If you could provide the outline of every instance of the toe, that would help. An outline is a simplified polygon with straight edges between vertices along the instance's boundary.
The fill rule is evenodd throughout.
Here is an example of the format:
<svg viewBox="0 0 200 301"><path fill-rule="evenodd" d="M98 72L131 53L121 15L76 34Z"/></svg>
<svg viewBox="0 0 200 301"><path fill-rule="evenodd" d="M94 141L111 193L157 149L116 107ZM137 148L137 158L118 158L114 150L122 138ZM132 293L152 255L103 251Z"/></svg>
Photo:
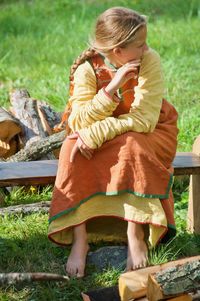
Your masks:
<svg viewBox="0 0 200 301"><path fill-rule="evenodd" d="M84 272L85 266L84 265L80 265L77 272L77 278L80 278L84 277Z"/></svg>
<svg viewBox="0 0 200 301"><path fill-rule="evenodd" d="M77 275L77 271L78 273L77 268L73 268L72 271L72 277L76 277Z"/></svg>
<svg viewBox="0 0 200 301"><path fill-rule="evenodd" d="M77 278L80 279L78 278L83 278L84 277L84 273L77 273Z"/></svg>
<svg viewBox="0 0 200 301"><path fill-rule="evenodd" d="M76 274L76 269L75 269L69 265L66 265L66 272L69 277L74 277Z"/></svg>

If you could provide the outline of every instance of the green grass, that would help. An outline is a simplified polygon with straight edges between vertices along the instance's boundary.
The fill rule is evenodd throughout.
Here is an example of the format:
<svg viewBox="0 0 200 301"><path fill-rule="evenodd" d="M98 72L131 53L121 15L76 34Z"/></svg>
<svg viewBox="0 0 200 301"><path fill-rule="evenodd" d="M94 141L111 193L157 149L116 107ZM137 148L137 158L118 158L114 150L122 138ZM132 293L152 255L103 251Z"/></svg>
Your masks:
<svg viewBox="0 0 200 301"><path fill-rule="evenodd" d="M29 204L39 202L42 200L43 201L48 201L51 199L52 193L52 188L51 186L47 186L43 188L37 188L33 186L27 188L21 187L16 187L12 188L12 190L5 199L2 205L2 207L4 207L21 204Z"/></svg>
<svg viewBox="0 0 200 301"><path fill-rule="evenodd" d="M12 216L6 216L0 219L1 230L0 233L0 252L2 255L0 258L0 272L48 272L64 274L64 265L67 259L69 252L69 248L64 248L58 247L51 243L47 238L48 216L45 214L32 214L27 216L22 215ZM96 271L93 266L88 266L86 270L87 276L81 280L72 279L67 283L55 282L35 283L27 285L8 286L0 290L0 300L4 300L8 301L15 300L39 301L54 300L72 300L77 301L81 300L80 292L90 290L97 287L116 285L121 271L114 269L108 269L101 272ZM165 245L161 245L157 248L150 251L149 258L149 264L157 264L183 257L196 255L200 253L200 237L186 233L182 224L178 225L179 233L171 242ZM16 199L16 194L14 191L14 199L18 202L20 198L23 204L24 201L23 194L18 193L18 199ZM91 246L93 251L100 246ZM34 199L37 201L37 192ZM31 195L32 201L34 201L32 193Z"/></svg>
<svg viewBox="0 0 200 301"><path fill-rule="evenodd" d="M199 90L200 74L200 59L199 55L200 43L199 35L200 5L198 0L111 0L107 1L81 0L41 0L0 0L0 106L9 107L9 92L16 88L27 88L32 97L47 101L58 111L63 111L68 95L68 78L70 65L79 53L87 47L88 36L91 32L96 16L105 9L112 6L127 6L135 9L149 16L148 39L149 45L160 53L166 80L166 97L175 105L179 115L179 140L178 151L190 151L194 140L200 133L200 117L199 108L200 94ZM63 266L70 250L54 246L47 238L48 216L44 214L33 214L31 215L0 218L0 272L24 272L32 271L64 273ZM96 287L116 284L120 271L111 269L99 273L92 267L87 267L87 278L80 280L70 280L68 284L59 283L35 283L30 285L17 287L9 286L0 290L0 300L5 301L24 300L28 301L65 300L76 301L81 300L80 292ZM174 184L175 206L178 235L172 242L166 245L162 245L150 252L150 264L154 264L164 262L181 257L199 254L200 250L200 237L186 233L186 219L188 196L188 177L178 181L176 177ZM6 199L4 206L23 203L29 203L51 199L51 187L41 191L14 190ZM99 246L92 246L93 250Z"/></svg>
<svg viewBox="0 0 200 301"><path fill-rule="evenodd" d="M198 105L200 98L199 86L200 78L200 62L199 51L200 47L199 32L200 4L198 0L165 0L157 1L138 0L130 1L126 0L106 1L79 0L71 1L66 0L56 1L45 0L22 1L0 1L0 41L0 104L9 107L9 91L15 88L27 88L32 97L45 100L52 104L56 110L63 110L68 97L68 77L70 65L79 53L87 47L88 37L92 30L96 16L105 9L113 5L122 5L131 7L149 16L149 28L148 39L149 45L157 50L161 54L166 81L166 96L176 107L180 115L179 124L180 129L179 140L179 151L190 150L193 141L200 131L200 127L198 111Z"/></svg>

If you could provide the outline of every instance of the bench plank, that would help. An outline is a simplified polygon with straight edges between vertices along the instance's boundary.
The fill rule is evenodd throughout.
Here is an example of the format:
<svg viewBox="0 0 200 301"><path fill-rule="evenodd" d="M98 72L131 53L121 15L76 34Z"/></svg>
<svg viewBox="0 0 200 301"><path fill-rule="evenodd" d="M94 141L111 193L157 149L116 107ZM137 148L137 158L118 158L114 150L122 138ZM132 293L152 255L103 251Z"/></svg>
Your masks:
<svg viewBox="0 0 200 301"><path fill-rule="evenodd" d="M58 160L40 160L42 161L19 162L0 162L0 187L11 186L22 186L37 185L41 185L54 184L57 171Z"/></svg>
<svg viewBox="0 0 200 301"><path fill-rule="evenodd" d="M176 156L173 162L174 171L174 175L185 175L200 174L200 158L197 154L190 152L177 152Z"/></svg>
<svg viewBox="0 0 200 301"><path fill-rule="evenodd" d="M40 160L42 161L19 162L0 162L0 187L13 186L18 186L41 185L54 184L57 171L58 160ZM177 153L173 163L174 169L174 175L189 175L200 174L200 157L193 153L181 153Z"/></svg>

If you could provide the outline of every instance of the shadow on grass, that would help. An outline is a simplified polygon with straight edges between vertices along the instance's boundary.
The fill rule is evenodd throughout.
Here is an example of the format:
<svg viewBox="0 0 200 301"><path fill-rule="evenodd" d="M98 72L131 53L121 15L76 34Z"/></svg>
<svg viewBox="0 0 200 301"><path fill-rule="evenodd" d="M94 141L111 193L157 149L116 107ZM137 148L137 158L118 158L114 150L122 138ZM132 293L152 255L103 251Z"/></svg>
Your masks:
<svg viewBox="0 0 200 301"><path fill-rule="evenodd" d="M64 265L66 262L68 254L69 256L70 247L62 247L54 245L50 242L45 234L35 234L25 239L13 238L9 239L5 238L0 238L0 272L42 272L64 274ZM150 251L150 264L155 264L189 256L200 255L200 235L197 235L184 232L179 234L169 242L166 244L161 244ZM99 247L103 247L100 244Z"/></svg>
<svg viewBox="0 0 200 301"><path fill-rule="evenodd" d="M58 247L50 242L45 234L36 233L26 238L0 238L0 272L42 272L64 274L64 270L63 266L69 253L69 248ZM5 289L0 291L0 299L7 301L8 300L25 300L29 301L34 300L38 301L55 300L72 300L77 301L82 300L81 296L81 292L93 289L97 287L106 286L111 286L116 284L119 276L119 271L109 270L100 273L89 267L87 270L87 276L81 280L71 279L68 283L58 282L47 282L43 283L35 282L28 285L24 284L20 286L10 286ZM156 248L150 251L150 264L153 265L181 258L200 254L200 235L195 235L183 232L179 234L170 242L164 245L160 245Z"/></svg>
<svg viewBox="0 0 200 301"><path fill-rule="evenodd" d="M65 274L63 265L66 261L67 256L69 252L68 248L57 247L47 240L46 235L41 234L37 234L25 239L14 239L0 238L0 273L19 272L19 273L28 272L43 272L50 273ZM15 300L39 301L54 300L72 300L77 301L82 300L81 296L81 292L96 286L95 281L89 276L82 280L71 279L69 282L52 282L48 281L42 282L22 283L14 286L10 285L0 290L0 300L8 301Z"/></svg>
<svg viewBox="0 0 200 301"><path fill-rule="evenodd" d="M12 239L0 238L0 252L3 256L0 257L0 272L47 272L62 273L65 271L60 268L64 263L69 252L68 248L57 247L50 242L45 234L36 234L30 236L25 239L13 238Z"/></svg>

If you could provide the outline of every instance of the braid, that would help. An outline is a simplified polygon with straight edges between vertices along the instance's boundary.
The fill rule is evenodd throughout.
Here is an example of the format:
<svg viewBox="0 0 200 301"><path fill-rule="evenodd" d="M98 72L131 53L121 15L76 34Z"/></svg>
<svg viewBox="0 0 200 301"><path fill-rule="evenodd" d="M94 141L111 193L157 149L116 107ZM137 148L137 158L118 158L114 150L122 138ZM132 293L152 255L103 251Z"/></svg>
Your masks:
<svg viewBox="0 0 200 301"><path fill-rule="evenodd" d="M69 78L71 82L73 79L73 77L74 73L78 67L80 65L90 58L91 58L97 53L94 49L90 48L89 48L85 50L77 57L77 58L73 63L71 67L70 74Z"/></svg>

